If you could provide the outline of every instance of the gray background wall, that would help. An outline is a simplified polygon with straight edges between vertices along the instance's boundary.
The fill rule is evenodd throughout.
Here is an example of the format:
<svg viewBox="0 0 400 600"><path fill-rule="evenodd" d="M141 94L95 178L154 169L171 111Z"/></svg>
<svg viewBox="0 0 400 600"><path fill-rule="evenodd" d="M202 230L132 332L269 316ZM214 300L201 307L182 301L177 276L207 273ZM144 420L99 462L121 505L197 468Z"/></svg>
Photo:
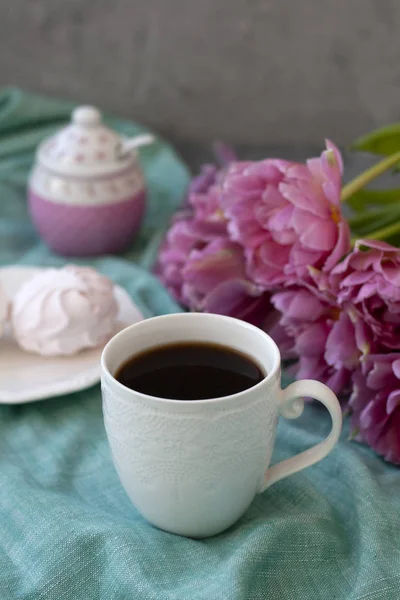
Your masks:
<svg viewBox="0 0 400 600"><path fill-rule="evenodd" d="M237 144L274 145L320 144L325 135L344 145L358 135L380 125L400 119L400 0L49 0L0 0L0 84L18 85L36 91L97 104L108 110L142 121L177 140L196 142L221 137Z"/></svg>

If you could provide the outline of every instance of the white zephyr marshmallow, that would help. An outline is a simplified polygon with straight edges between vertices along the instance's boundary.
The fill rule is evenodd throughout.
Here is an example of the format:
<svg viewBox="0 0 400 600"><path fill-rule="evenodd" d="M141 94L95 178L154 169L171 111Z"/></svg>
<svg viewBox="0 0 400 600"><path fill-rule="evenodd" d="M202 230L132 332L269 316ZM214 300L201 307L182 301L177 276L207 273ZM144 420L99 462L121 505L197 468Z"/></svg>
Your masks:
<svg viewBox="0 0 400 600"><path fill-rule="evenodd" d="M9 308L10 304L5 292L3 288L0 283L0 338L4 332L5 325L8 319L9 315Z"/></svg>
<svg viewBox="0 0 400 600"><path fill-rule="evenodd" d="M72 355L84 349L96 347L106 343L115 331L116 319L118 308L113 292L113 284L109 279L91 268L69 265L60 269L49 269L35 276L24 284L15 296L12 309L12 326L17 343L25 350L47 356Z"/></svg>

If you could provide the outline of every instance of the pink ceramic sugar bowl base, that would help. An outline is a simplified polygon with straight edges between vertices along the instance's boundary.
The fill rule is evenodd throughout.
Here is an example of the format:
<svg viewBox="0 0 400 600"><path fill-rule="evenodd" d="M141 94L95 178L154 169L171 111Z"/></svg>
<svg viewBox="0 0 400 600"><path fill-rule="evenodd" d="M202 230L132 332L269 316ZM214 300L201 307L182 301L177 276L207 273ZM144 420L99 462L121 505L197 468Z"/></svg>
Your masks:
<svg viewBox="0 0 400 600"><path fill-rule="evenodd" d="M93 206L61 204L47 200L30 190L28 195L30 212L32 220L44 242L56 253L66 256L91 256L121 252L127 249L131 242L141 223L145 208L145 192L142 191L132 197L122 201Z"/></svg>

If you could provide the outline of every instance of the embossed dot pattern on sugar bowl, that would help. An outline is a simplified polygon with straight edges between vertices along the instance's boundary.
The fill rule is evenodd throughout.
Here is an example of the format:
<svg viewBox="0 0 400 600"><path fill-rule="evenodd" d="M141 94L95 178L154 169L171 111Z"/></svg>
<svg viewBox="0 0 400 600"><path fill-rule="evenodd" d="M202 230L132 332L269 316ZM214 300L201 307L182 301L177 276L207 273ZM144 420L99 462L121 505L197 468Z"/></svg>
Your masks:
<svg viewBox="0 0 400 600"><path fill-rule="evenodd" d="M39 145L35 164L30 177L28 189L29 206L32 219L42 239L56 253L66 256L91 256L122 251L128 247L139 227L145 210L145 184L136 149L153 141L152 135L143 135L128 139L102 124L101 113L96 108L83 106L74 110L70 124Z"/></svg>

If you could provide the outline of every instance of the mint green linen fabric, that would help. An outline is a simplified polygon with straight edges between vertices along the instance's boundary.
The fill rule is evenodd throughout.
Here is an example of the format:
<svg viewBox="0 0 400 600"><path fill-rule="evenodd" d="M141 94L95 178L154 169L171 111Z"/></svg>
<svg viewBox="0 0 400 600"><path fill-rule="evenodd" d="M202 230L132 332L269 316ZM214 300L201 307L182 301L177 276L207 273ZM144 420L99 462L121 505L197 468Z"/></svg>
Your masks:
<svg viewBox="0 0 400 600"><path fill-rule="evenodd" d="M0 600L22 599L27 600L246 600L388 600L400 598L400 470L386 464L367 448L348 441L346 429L338 446L324 462L279 483L257 497L239 524L217 537L199 541L182 538L155 529L143 520L125 495L113 467L102 422L100 388L96 386L83 392L21 406L0 406ZM30 96L17 90L5 90L0 97L0 264L62 265L63 260L54 256L40 243L28 220L24 189L35 145L67 120L71 104ZM88 261L127 289L146 315L177 311L178 307L148 271L167 220L178 204L188 180L188 172L169 146L161 142L143 152L144 167L151 186L149 208L141 235L127 255ZM302 419L280 423L274 461L294 454L325 437L331 427L326 413L317 407L308 407ZM136 133L141 127L112 118L112 124L125 133Z"/></svg>

